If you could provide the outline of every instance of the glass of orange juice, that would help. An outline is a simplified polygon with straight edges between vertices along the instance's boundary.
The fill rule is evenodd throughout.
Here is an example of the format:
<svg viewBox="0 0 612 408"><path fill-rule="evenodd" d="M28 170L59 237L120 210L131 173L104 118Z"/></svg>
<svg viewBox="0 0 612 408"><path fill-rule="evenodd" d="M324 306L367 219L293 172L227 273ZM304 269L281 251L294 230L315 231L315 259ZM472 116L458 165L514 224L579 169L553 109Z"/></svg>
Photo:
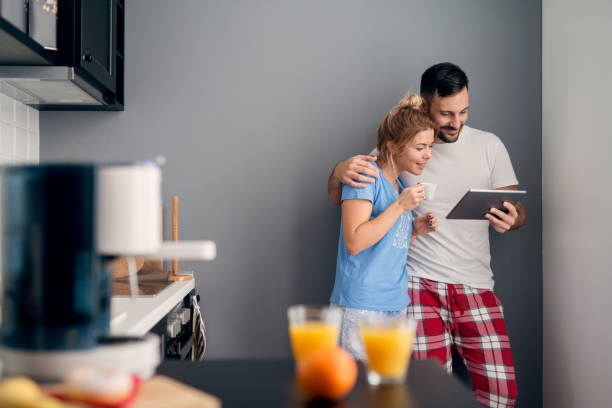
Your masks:
<svg viewBox="0 0 612 408"><path fill-rule="evenodd" d="M388 384L404 382L412 351L413 342L416 330L416 322L404 315L394 316L366 315L360 322L360 330L367 358L367 380L370 385Z"/></svg>
<svg viewBox="0 0 612 408"><path fill-rule="evenodd" d="M293 305L288 308L287 312L289 323L289 334L294 357L296 364L302 358L311 352L319 348L326 346L333 346L338 344L342 313L340 309L328 306Z"/></svg>

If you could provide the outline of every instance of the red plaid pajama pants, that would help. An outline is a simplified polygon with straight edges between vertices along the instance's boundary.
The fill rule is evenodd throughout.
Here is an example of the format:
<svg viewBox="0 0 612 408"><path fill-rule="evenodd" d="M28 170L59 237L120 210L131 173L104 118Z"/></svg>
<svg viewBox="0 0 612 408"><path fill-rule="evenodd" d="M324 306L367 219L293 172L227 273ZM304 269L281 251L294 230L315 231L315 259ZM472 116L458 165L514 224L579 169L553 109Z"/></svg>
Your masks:
<svg viewBox="0 0 612 408"><path fill-rule="evenodd" d="M473 288L463 284L449 284L410 276L408 290L411 300L407 314L418 322L417 333L413 348L413 359L435 359L441 362L450 374L452 365L452 357L451 346L454 346L463 359L472 378L473 390L476 400L487 407L513 407L517 396L515 372L507 330L503 317L503 307L498 297L490 290Z"/></svg>

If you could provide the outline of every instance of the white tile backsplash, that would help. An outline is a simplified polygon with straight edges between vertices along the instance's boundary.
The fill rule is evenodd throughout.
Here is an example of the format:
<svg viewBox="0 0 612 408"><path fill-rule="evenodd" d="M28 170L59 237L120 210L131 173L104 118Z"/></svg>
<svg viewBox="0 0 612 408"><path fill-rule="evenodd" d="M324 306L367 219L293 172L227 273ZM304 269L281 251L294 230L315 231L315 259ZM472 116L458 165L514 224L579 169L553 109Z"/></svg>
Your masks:
<svg viewBox="0 0 612 408"><path fill-rule="evenodd" d="M29 107L20 102L15 101L15 122L16 126L20 128L27 129L28 127L28 111Z"/></svg>
<svg viewBox="0 0 612 408"><path fill-rule="evenodd" d="M39 111L35 109L31 108L27 108L28 114L28 131L34 133L39 134Z"/></svg>
<svg viewBox="0 0 612 408"><path fill-rule="evenodd" d="M15 155L15 140L16 128L14 125L0 122L0 154L7 158L13 158Z"/></svg>
<svg viewBox="0 0 612 408"><path fill-rule="evenodd" d="M11 124L15 124L15 103L16 101L9 97L4 95L5 94L0 94L0 121Z"/></svg>
<svg viewBox="0 0 612 408"><path fill-rule="evenodd" d="M28 156L28 134L27 130L18 127L16 128L15 143L15 155L17 159L27 160Z"/></svg>
<svg viewBox="0 0 612 408"><path fill-rule="evenodd" d="M38 111L15 100L3 94L0 94L0 165L32 163L39 163L39 113ZM0 233L0 251L2 242ZM2 283L0 273L0 289ZM2 260L2 255L0 252L0 261Z"/></svg>
<svg viewBox="0 0 612 408"><path fill-rule="evenodd" d="M6 95L0 94L0 164L39 163L39 112L35 109L21 103Z"/></svg>
<svg viewBox="0 0 612 408"><path fill-rule="evenodd" d="M39 163L39 134L32 132L28 132L28 151L27 155L29 163Z"/></svg>

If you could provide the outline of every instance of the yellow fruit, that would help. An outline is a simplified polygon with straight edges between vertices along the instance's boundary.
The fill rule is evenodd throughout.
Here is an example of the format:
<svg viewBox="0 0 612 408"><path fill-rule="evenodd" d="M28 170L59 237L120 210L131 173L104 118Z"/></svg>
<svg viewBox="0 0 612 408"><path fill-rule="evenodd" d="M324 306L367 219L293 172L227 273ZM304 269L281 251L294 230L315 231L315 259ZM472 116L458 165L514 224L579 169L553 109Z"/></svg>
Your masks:
<svg viewBox="0 0 612 408"><path fill-rule="evenodd" d="M308 354L298 363L297 370L297 378L300 385L314 396L325 398L331 400L338 400L345 396L353 387L356 381L358 370L356 362L351 355L339 346L328 346L316 350Z"/></svg>
<svg viewBox="0 0 612 408"><path fill-rule="evenodd" d="M60 401L52 397L46 396L40 396L42 397L29 401L25 404L14 407L12 408L64 408L67 406Z"/></svg>
<svg viewBox="0 0 612 408"><path fill-rule="evenodd" d="M43 393L42 389L33 381L26 377L19 376L7 379L0 382L0 408L64 408L65 406L62 402Z"/></svg>
<svg viewBox="0 0 612 408"><path fill-rule="evenodd" d="M41 398L43 396L41 388L33 381L26 377L13 377L0 382L0 407L17 407L26 406L31 403L31 401Z"/></svg>

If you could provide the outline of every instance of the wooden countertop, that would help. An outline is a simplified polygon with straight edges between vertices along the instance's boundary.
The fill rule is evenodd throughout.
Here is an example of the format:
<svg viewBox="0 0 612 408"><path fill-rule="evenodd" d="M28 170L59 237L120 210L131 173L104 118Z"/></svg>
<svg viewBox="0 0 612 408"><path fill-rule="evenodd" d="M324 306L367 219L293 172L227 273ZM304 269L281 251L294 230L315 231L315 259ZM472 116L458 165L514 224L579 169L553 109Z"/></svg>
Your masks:
<svg viewBox="0 0 612 408"><path fill-rule="evenodd" d="M157 294L173 283L167 279L171 271L154 270L148 271L138 271L138 294L148 296ZM130 290L128 278L121 278L119 279L114 279L112 283L112 292L113 296L130 296Z"/></svg>

